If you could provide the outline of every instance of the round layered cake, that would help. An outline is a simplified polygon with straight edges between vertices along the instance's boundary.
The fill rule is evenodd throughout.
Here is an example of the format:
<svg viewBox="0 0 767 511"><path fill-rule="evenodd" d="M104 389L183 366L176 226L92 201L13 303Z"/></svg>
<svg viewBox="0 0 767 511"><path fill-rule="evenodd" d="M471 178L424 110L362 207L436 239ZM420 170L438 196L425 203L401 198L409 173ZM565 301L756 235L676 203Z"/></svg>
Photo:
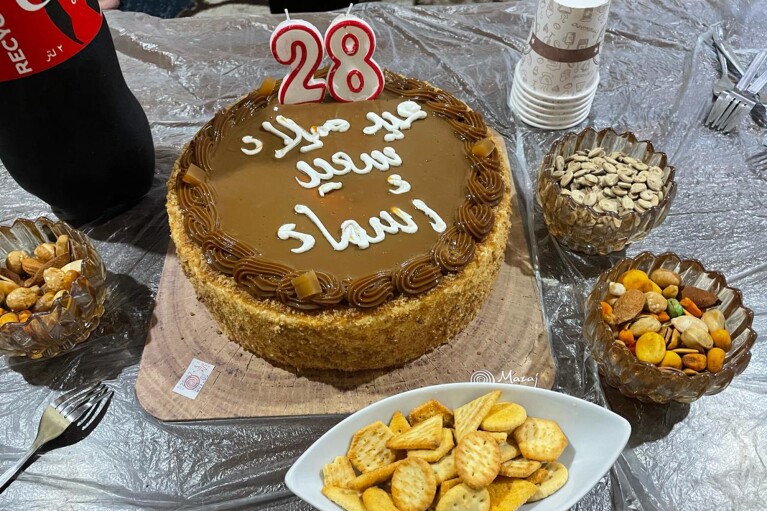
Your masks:
<svg viewBox="0 0 767 511"><path fill-rule="evenodd" d="M502 141L486 125L482 116L448 93L421 81L386 71L384 90L376 100L345 103L332 101L294 105L278 104L273 86L264 86L217 114L194 137L175 164L168 185L167 207L172 235L180 262L198 297L231 340L272 362L298 368L338 369L348 371L388 367L410 361L450 339L474 318L491 288L502 262L510 221L510 173Z"/></svg>

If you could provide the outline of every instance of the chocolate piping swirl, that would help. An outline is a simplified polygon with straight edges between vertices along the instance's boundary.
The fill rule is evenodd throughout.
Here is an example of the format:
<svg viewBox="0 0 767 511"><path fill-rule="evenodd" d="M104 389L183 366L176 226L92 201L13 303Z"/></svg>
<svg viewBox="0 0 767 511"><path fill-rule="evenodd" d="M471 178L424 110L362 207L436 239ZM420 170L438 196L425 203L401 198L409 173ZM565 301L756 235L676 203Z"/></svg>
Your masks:
<svg viewBox="0 0 767 511"><path fill-rule="evenodd" d="M293 270L288 266L284 265L275 261L257 256L251 256L240 260L235 266L233 275L236 282L248 291L252 295L261 298L272 298L276 296L278 286L283 277L289 274Z"/></svg>
<svg viewBox="0 0 767 511"><path fill-rule="evenodd" d="M349 304L355 307L365 309L376 307L395 297L395 290L392 280L392 276L391 272L379 272L355 280L350 283L347 292L347 300Z"/></svg>
<svg viewBox="0 0 767 511"><path fill-rule="evenodd" d="M440 282L442 278L441 268L434 263L429 255L422 255L411 259L404 263L394 274L393 279L394 287L401 293L409 295L416 295L424 293L437 286Z"/></svg>
<svg viewBox="0 0 767 511"><path fill-rule="evenodd" d="M476 241L482 241L491 232L494 222L494 213L492 208L486 204L475 204L466 200L459 208L457 214L457 219L462 228L472 236Z"/></svg>
<svg viewBox="0 0 767 511"><path fill-rule="evenodd" d="M257 255L255 250L247 245L236 240L222 230L218 229L207 235L202 244L202 249L209 264L218 271L227 275L233 275L235 266L240 260L253 255Z"/></svg>
<svg viewBox="0 0 767 511"><path fill-rule="evenodd" d="M379 272L347 282L340 282L336 276L316 271L323 293L303 300L298 299L290 281L301 273L286 265L261 257L256 249L235 239L220 229L220 218L216 208L214 190L206 184L195 187L184 183L181 177L192 162L209 173L211 159L218 143L230 128L251 117L274 99L274 95L264 96L255 91L231 107L218 113L195 136L179 159L180 172L176 184L178 199L182 209L184 229L188 236L201 246L210 267L224 274L233 276L234 280L252 295L259 298L274 298L291 307L302 310L313 310L346 304L361 309L373 308L400 294L411 296L425 292L438 285L441 279L438 273L458 272L474 258L475 240L482 241L492 229L494 214L493 207L501 201L504 191L501 163L496 151L483 159L472 153L471 147L474 142L488 136L488 129L481 114L473 111L455 97L424 82L385 71L385 88L391 92L422 103L432 109L434 115L445 119L464 142L465 152L472 170L467 182L467 199L456 211L457 223L447 229L434 246L430 255L418 256L403 263L395 273L388 271Z"/></svg>
<svg viewBox="0 0 767 511"><path fill-rule="evenodd" d="M473 259L475 251L475 244L470 235L460 230L458 226L452 226L441 236L434 248L434 259L437 264L447 272L458 272L464 267Z"/></svg>

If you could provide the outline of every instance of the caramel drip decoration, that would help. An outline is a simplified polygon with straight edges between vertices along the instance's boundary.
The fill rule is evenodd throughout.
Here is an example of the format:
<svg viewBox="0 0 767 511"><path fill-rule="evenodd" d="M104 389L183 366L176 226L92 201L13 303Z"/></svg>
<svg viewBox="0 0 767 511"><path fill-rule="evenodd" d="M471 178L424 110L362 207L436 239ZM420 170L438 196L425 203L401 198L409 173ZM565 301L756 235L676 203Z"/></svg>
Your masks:
<svg viewBox="0 0 767 511"><path fill-rule="evenodd" d="M293 270L290 267L271 260L256 256L251 256L242 259L235 265L233 275L236 282L247 290L252 295L262 298L271 298L276 296L277 288L281 280Z"/></svg>
<svg viewBox="0 0 767 511"><path fill-rule="evenodd" d="M481 241L491 232L494 222L494 213L492 208L486 204L475 204L469 201L465 201L459 208L457 214L457 220L466 232L468 232L476 241Z"/></svg>
<svg viewBox="0 0 767 511"><path fill-rule="evenodd" d="M237 263L242 259L256 254L255 250L236 240L221 230L215 230L209 234L204 240L202 244L202 248L208 262L215 270L231 276Z"/></svg>
<svg viewBox="0 0 767 511"><path fill-rule="evenodd" d="M392 280L392 276L391 272L379 272L353 281L349 286L347 292L347 299L350 305L364 309L376 307L395 296L395 290Z"/></svg>
<svg viewBox="0 0 767 511"><path fill-rule="evenodd" d="M456 226L452 226L442 235L435 246L434 253L434 259L439 266L448 272L456 272L460 270L468 264L473 259L475 251L475 244L470 235L462 231Z"/></svg>
<svg viewBox="0 0 767 511"><path fill-rule="evenodd" d="M393 280L394 285L398 292L410 295L417 295L425 292L437 286L442 278L441 268L435 264L429 255L421 255L407 261L394 273Z"/></svg>
<svg viewBox="0 0 767 511"><path fill-rule="evenodd" d="M344 299L344 289L337 278L326 273L320 272L315 272L322 289L322 293L318 295L314 295L303 299L298 298L295 288L292 282L293 279L302 275L306 271L293 271L283 276L276 289L276 295L278 300L284 304L296 309L305 310L314 310L330 307L339 303Z"/></svg>

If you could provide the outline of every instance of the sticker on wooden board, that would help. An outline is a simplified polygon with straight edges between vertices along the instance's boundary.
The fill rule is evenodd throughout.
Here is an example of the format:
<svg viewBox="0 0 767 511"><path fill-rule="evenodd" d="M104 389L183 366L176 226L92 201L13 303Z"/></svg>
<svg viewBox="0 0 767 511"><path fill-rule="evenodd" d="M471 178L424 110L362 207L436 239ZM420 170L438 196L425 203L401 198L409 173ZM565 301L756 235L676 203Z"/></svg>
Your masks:
<svg viewBox="0 0 767 511"><path fill-rule="evenodd" d="M212 372L215 366L197 359L193 358L186 370L173 389L173 392L194 400L199 393Z"/></svg>

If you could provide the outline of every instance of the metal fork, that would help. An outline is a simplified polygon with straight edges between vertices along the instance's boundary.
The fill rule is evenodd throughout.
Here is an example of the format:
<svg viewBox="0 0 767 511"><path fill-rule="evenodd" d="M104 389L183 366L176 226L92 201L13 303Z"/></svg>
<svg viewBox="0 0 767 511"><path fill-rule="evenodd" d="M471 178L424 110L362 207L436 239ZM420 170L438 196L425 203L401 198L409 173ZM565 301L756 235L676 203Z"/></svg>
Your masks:
<svg viewBox="0 0 767 511"><path fill-rule="evenodd" d="M114 392L100 382L83 388L73 390L64 394L51 403L45 410L40 420L37 435L33 443L22 457L0 477L0 489L2 489L24 465L30 457L48 442L58 437L73 424L81 430L87 429L102 407L112 396Z"/></svg>
<svg viewBox="0 0 767 511"><path fill-rule="evenodd" d="M739 124L745 114L753 108L756 104L756 95L767 83L767 73L763 73L760 77L753 81L745 91L742 91L737 88L722 94L729 94L732 99L730 107L723 112L714 127L726 133L730 132L733 129Z"/></svg>
<svg viewBox="0 0 767 511"><path fill-rule="evenodd" d="M755 104L756 100L752 93L747 92L759 68L767 58L767 51L761 51L748 67L734 89L726 91L719 95L709 115L706 120L705 124L714 129L727 132L732 129L745 111L749 111Z"/></svg>

